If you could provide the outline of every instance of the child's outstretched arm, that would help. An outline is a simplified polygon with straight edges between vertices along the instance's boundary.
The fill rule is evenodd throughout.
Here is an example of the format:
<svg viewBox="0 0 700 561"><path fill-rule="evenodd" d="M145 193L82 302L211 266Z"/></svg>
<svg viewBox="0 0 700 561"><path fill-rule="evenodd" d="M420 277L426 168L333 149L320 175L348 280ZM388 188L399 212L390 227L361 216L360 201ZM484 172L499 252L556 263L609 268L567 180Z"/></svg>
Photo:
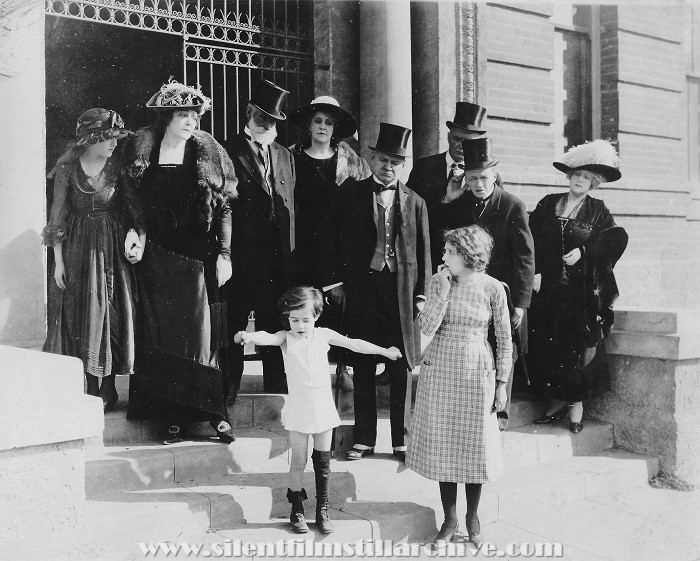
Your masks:
<svg viewBox="0 0 700 561"><path fill-rule="evenodd" d="M272 334L265 331L250 332L242 331L237 332L233 339L235 343L244 345L250 343L260 346L280 346L286 341L286 332L282 330Z"/></svg>
<svg viewBox="0 0 700 561"><path fill-rule="evenodd" d="M396 360L402 356L400 350L395 347L385 348L363 340L349 338L331 330L333 335L329 338L329 344L342 347L357 353L366 354L375 354L383 356L392 360Z"/></svg>

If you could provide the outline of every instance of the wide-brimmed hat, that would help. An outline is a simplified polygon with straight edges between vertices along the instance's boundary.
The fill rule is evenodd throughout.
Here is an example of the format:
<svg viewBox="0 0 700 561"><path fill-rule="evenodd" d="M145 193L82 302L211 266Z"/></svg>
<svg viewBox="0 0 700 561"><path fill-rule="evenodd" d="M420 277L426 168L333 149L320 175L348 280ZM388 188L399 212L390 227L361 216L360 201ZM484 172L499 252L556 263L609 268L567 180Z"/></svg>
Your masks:
<svg viewBox="0 0 700 561"><path fill-rule="evenodd" d="M446 121L447 127L458 127L470 132L481 134L485 134L487 132L482 129L482 122L486 114L486 109L480 105L468 102L456 102L455 116L453 121Z"/></svg>
<svg viewBox="0 0 700 561"><path fill-rule="evenodd" d="M334 98L330 96L320 96L311 101L311 103L296 109L290 114L290 119L301 128L307 128L311 119L316 112L321 111L326 112L335 118L333 133L333 138L347 138L353 135L357 130L357 124L355 118L348 112L340 107L338 101Z"/></svg>
<svg viewBox="0 0 700 561"><path fill-rule="evenodd" d="M606 182L612 182L621 178L621 173L619 169L620 162L619 157L613 145L605 140L600 139L588 142L570 148L559 161L553 162L553 166L557 169L565 173L569 173L578 170L585 170L594 172L602 176Z"/></svg>
<svg viewBox="0 0 700 561"><path fill-rule="evenodd" d="M146 106L150 109L158 111L165 110L192 110L196 111L201 115L210 108L211 104L210 98L206 97L198 86L196 87L184 85L171 78L168 83L165 84L147 101Z"/></svg>
<svg viewBox="0 0 700 561"><path fill-rule="evenodd" d="M370 146L370 149L405 158L409 138L412 130L398 125L386 123L380 123L380 129L377 141L375 146Z"/></svg>
<svg viewBox="0 0 700 561"><path fill-rule="evenodd" d="M114 111L102 108L91 108L79 116L76 125L76 143L79 145L95 144L113 138L119 139L131 134L132 132L124 128L124 123L120 115Z"/></svg>
<svg viewBox="0 0 700 561"><path fill-rule="evenodd" d="M481 137L474 139L466 139L461 142L464 160L463 163L465 170L472 170L489 168L498 164L498 159L493 155L491 147L491 139L487 137Z"/></svg>
<svg viewBox="0 0 700 561"><path fill-rule="evenodd" d="M249 103L276 120L284 121L287 117L281 110L284 102L289 92L270 81L260 78L249 101Z"/></svg>

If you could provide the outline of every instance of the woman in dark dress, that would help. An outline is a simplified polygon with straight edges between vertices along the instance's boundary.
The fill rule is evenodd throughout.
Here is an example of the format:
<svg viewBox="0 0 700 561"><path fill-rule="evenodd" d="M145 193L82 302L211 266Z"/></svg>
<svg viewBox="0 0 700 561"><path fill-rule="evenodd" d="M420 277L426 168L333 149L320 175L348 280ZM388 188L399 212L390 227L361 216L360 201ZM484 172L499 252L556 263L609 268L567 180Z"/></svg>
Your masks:
<svg viewBox="0 0 700 561"><path fill-rule="evenodd" d="M314 249L318 239L318 227L323 216L327 214L340 189L341 184L348 179L359 180L367 178L371 173L368 163L356 154L348 144L340 139L351 137L357 130L356 121L348 112L339 107L338 102L330 96L322 96L313 100L310 104L294 110L290 117L295 124L309 132L309 140L290 148L294 155L296 175L295 192L296 250L300 273L299 283L318 286L318 272Z"/></svg>
<svg viewBox="0 0 700 561"><path fill-rule="evenodd" d="M71 142L49 175L54 181L54 195L49 221L42 234L44 244L54 248L54 281L49 288L49 308L48 334L43 351L77 357L83 361L88 394L102 397L105 411L112 410L118 398L115 386L115 374L133 374L134 358L134 308L135 276L129 261L135 264L140 258L140 251L136 251L127 259L124 251L127 228L133 226L143 231L141 216L134 198L122 180L122 166L119 158L113 155L118 140L129 134L120 116L112 110L94 108L83 113L78 119L75 140Z"/></svg>
<svg viewBox="0 0 700 561"><path fill-rule="evenodd" d="M568 175L570 185L568 193L547 195L540 201L530 217L530 226L535 244L536 270L533 301L529 313L529 346L528 363L533 390L551 399L551 404L543 417L534 421L540 425L563 419L570 411L570 431L576 433L582 430L583 401L601 394L609 389L609 379L602 341L613 325L613 303L619 294L612 269L626 248L627 235L623 228L616 226L613 217L602 200L591 197L588 192L600 183L615 181L621 177L618 155L608 141L596 140L570 149L554 166Z"/></svg>
<svg viewBox="0 0 700 561"><path fill-rule="evenodd" d="M329 96L322 96L315 99L308 105L299 108L292 112L291 119L302 129L309 132L309 138L304 142L290 148L294 156L296 173L295 198L296 250L300 284L309 284L321 289L315 249L320 241L318 232L320 221L329 211L343 182L349 179L358 181L367 178L371 173L368 163L354 152L348 144L341 140L355 134L357 127L355 119L346 111L339 107L337 100ZM338 330L342 330L339 310L329 305L322 319L322 325ZM353 383L346 368L341 375L341 387L346 391L353 391Z"/></svg>
<svg viewBox="0 0 700 561"><path fill-rule="evenodd" d="M155 124L139 130L126 147L127 172L142 203L146 220L147 241L142 262L137 269L139 282L140 312L136 358L136 372L130 384L129 418L164 419L170 424L165 444L179 441L193 422L208 421L223 442L229 443L234 440L225 403L228 387L222 355L227 340L225 299L220 288L231 276L230 250L231 224L230 200L235 196L237 182L232 163L220 144L210 134L197 129L199 119L211 102L197 89L171 81L150 99L146 106L158 112Z"/></svg>

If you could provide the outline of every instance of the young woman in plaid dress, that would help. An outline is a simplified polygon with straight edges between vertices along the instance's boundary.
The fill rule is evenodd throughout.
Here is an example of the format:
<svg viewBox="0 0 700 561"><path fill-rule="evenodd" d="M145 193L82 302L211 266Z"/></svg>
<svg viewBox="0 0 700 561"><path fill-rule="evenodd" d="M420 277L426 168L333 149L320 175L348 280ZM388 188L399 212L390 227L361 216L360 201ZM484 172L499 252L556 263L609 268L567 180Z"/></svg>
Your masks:
<svg viewBox="0 0 700 561"><path fill-rule="evenodd" d="M435 542L450 541L458 529L456 510L457 483L465 483L467 502L466 525L470 540L477 545L481 542L480 524L477 513L482 484L498 478L503 471L497 413L504 408L506 401L506 383L511 367L512 353L511 330L505 291L501 283L484 272L489 261L493 243L491 236L478 225L446 231L443 264L432 278L425 307L419 318L421 330L426 336L435 335L424 354L417 392L406 465L424 477L439 481L445 519ZM490 324L494 325L497 344L497 357L495 362L487 337Z"/></svg>

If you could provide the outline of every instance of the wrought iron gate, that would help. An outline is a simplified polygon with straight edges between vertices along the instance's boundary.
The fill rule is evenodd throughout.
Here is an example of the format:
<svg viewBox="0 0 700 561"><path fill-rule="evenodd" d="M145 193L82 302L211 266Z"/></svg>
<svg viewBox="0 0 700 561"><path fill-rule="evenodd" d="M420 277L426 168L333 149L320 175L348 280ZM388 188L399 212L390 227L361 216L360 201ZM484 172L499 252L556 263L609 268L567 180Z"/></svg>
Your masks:
<svg viewBox="0 0 700 561"><path fill-rule="evenodd" d="M46 15L70 18L173 35L182 36L183 70L185 84L199 84L212 99L212 111L202 120L201 127L222 141L238 131L245 116L245 105L255 81L261 75L290 91L288 107L298 106L309 101L313 94L313 2L309 0L45 0ZM289 140L290 132L281 141Z"/></svg>

